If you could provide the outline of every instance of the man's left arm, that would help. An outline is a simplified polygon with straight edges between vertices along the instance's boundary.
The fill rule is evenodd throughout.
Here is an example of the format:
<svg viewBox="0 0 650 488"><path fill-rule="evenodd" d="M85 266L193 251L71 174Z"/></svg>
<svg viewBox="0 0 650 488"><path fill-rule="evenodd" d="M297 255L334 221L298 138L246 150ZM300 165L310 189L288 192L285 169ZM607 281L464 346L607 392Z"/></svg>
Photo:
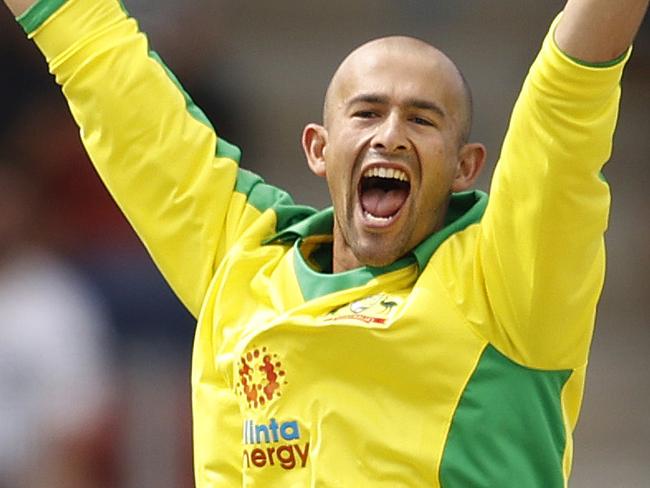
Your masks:
<svg viewBox="0 0 650 488"><path fill-rule="evenodd" d="M469 291L486 299L472 301L468 316L489 318L476 323L477 331L502 352L522 365L543 369L574 369L586 364L596 306L604 280L604 233L608 221L609 190L600 173L611 152L620 94L619 83L625 58L648 4L648 0L597 1L593 0L569 0L565 11L551 30L526 80L514 109L492 183L490 202L480 225L481 231L471 279L462 281L476 287Z"/></svg>

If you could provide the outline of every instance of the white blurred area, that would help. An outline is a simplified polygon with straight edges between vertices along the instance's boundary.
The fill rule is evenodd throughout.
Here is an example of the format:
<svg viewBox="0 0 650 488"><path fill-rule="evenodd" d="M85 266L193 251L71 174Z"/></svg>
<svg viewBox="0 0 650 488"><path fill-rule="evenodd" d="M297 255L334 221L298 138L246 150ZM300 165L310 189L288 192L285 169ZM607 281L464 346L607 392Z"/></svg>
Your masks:
<svg viewBox="0 0 650 488"><path fill-rule="evenodd" d="M68 464L80 444L104 421L109 394L105 333L106 320L84 287L65 265L45 253L29 252L19 256L8 266L0 266L0 300L2 339L0 345L0 479L15 488L29 488L37 486L78 487L92 486L78 478L84 474L75 473L73 479L60 469L62 461ZM60 459L65 452L66 459Z"/></svg>
<svg viewBox="0 0 650 488"><path fill-rule="evenodd" d="M486 143L491 166L496 161L511 109L520 86L552 19L563 5L562 1L505 0L492 2L409 0L318 0L313 2L241 0L196 0L178 1L126 0L126 6L150 35L151 45L169 65L223 137L243 149L242 166L260 173L270 182L291 191L297 201L321 207L330 203L324 182L309 173L300 146L300 132L306 123L319 120L325 88L338 63L351 49L370 38L399 33L421 37L439 47L457 61L473 88L476 109L473 139ZM10 74L0 78L0 158L10 158L36 174L45 209L38 222L39 244L49 255L75 263L107 308L107 317L98 318L64 350L100 348L97 365L113 362L114 369L91 366L115 394L103 430L94 441L95 456L82 469L97 470L96 463L106 462L103 475L87 486L98 488L192 487L190 446L189 363L193 322L167 290L96 179L79 146L77 133L36 51L3 11L0 20L0 72ZM604 172L614 195L608 236L608 275L599 311L582 413L575 437L572 488L645 488L650 486L650 378L650 328L650 238L649 213L650 25L646 19L624 78L620 120L612 158ZM105 318L114 332L115 350L102 345ZM0 379L4 374L5 331L0 331ZM480 187L488 189L492 167L485 171ZM8 431L4 411L0 411L0 432ZM27 278L42 283L47 281L36 274ZM0 409L9 403L0 391ZM77 359L93 361L83 351ZM41 446L29 451L34 460Z"/></svg>
<svg viewBox="0 0 650 488"><path fill-rule="evenodd" d="M113 395L110 332L108 317L100 297L93 293L86 282L63 260L38 242L32 224L37 219L38 197L24 168L3 161L0 168L0 486L10 488L33 488L43 486L55 488L88 488L96 486L90 464L92 455L88 450L101 443Z"/></svg>

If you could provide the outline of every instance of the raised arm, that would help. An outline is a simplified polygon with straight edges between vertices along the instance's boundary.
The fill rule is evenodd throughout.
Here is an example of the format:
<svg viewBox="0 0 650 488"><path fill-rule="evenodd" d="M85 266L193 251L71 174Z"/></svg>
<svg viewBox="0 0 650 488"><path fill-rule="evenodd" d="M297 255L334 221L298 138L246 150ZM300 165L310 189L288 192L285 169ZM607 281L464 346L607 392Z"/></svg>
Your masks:
<svg viewBox="0 0 650 488"><path fill-rule="evenodd" d="M73 0L59 1L39 0L27 8L25 0L6 0L11 10L19 14L19 23L44 54L51 72L61 86L73 116L81 131L81 139L100 176L146 246L173 289L195 315L212 275L218 247L218 234L223 229L228 205L228 195L234 187L237 170L234 152L229 158L214 158L221 143L213 129L166 70L133 19L128 18L117 0ZM220 205L215 205L214 191L225 196Z"/></svg>
<svg viewBox="0 0 650 488"><path fill-rule="evenodd" d="M627 52L648 4L648 0L570 0L558 22L553 25L527 77L513 112L492 183L490 202L481 223L481 235L472 285L477 287L472 296L485 292L486 304L467 303L468 316L493 315L494 321L476 326L496 347L521 364L538 369L577 369L586 364L597 304L604 280L605 256L603 235L607 227L610 198L609 189L600 172L610 156L618 112L621 75ZM459 301L468 294L457 284ZM470 309L485 306L479 315Z"/></svg>
<svg viewBox="0 0 650 488"><path fill-rule="evenodd" d="M145 245L169 284L193 314L198 314L207 288L229 248L245 234L261 241L304 210L295 206L286 193L262 183L260 178L238 168L239 150L219 137L211 124L149 45L148 40L117 0L38 0L31 8L26 0L5 0L22 26L43 53L65 96L73 116L79 126L83 143L100 176Z"/></svg>
<svg viewBox="0 0 650 488"><path fill-rule="evenodd" d="M569 0L566 5L563 16L555 31L555 39L560 49L569 56L590 63L604 63L620 57L628 48L632 42L638 30L648 6L649 0Z"/></svg>

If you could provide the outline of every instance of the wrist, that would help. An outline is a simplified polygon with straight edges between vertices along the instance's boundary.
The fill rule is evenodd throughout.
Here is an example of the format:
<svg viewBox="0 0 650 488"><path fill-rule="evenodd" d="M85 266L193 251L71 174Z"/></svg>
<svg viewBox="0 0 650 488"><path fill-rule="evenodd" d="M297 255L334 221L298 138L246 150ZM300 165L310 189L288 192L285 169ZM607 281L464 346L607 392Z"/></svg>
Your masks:
<svg viewBox="0 0 650 488"><path fill-rule="evenodd" d="M35 0L4 0L6 5L15 17L19 17L29 9L35 3Z"/></svg>

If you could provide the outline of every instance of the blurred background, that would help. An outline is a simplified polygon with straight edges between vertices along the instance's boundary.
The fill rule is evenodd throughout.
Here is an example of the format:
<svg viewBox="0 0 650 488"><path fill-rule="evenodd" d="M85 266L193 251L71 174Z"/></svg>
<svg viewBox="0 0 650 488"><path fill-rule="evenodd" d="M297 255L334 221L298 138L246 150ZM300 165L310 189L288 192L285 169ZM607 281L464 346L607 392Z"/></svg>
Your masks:
<svg viewBox="0 0 650 488"><path fill-rule="evenodd" d="M94 173L79 142L78 132L40 55L4 8L0 8L0 405L0 488L181 488L193 486L191 467L189 368L194 322L167 288ZM298 202L323 207L330 202L324 182L309 174L300 147L300 132L307 122L320 120L322 98L331 74L350 49L371 38L400 33L421 37L447 52L461 67L474 90L476 113L473 139L486 143L493 167L521 83L551 20L563 5L563 1L504 0L489 3L464 0L332 0L263 2L258 0L127 0L126 6L149 35L153 49L161 55L225 139L243 148L242 165L291 192ZM608 236L609 268L594 338L584 404L576 434L572 488L650 487L650 326L650 193L650 132L650 23L646 19L624 78L622 108L612 159L604 172L613 190L613 205ZM492 169L488 167L479 186L487 190Z"/></svg>

